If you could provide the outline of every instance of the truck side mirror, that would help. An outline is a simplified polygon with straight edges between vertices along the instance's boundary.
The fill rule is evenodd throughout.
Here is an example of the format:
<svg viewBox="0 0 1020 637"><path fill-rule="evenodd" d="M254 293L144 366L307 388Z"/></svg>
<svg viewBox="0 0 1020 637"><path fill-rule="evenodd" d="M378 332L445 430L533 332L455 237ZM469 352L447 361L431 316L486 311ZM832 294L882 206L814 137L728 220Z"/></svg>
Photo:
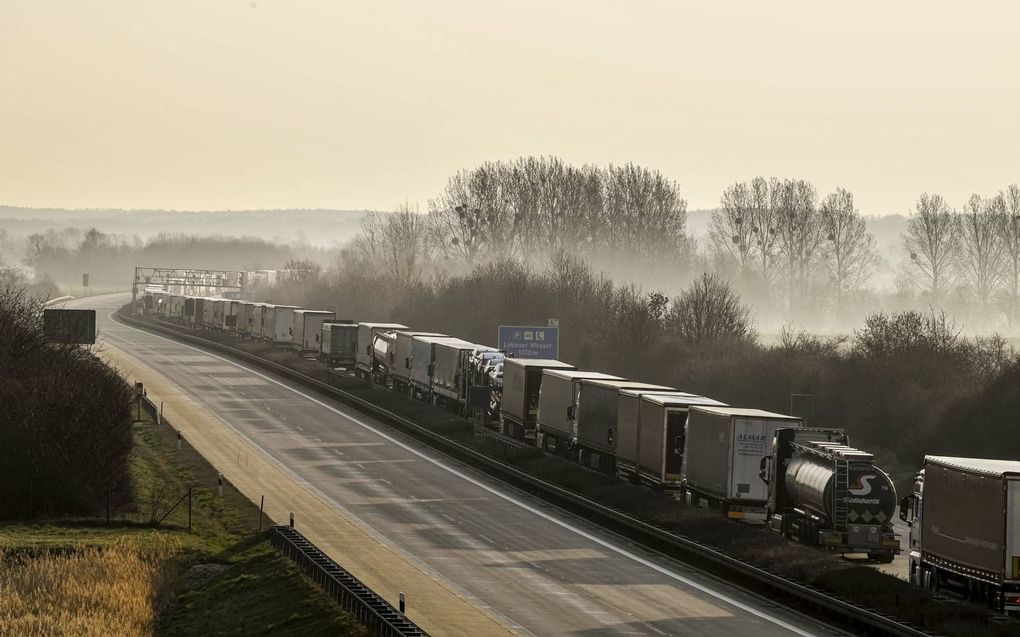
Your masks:
<svg viewBox="0 0 1020 637"><path fill-rule="evenodd" d="M411 358L406 356L405 361L405 368L407 369L411 369Z"/></svg>
<svg viewBox="0 0 1020 637"><path fill-rule="evenodd" d="M912 513L913 497L911 494L903 497L900 502L899 516L901 520L908 522L912 515L909 514Z"/></svg>
<svg viewBox="0 0 1020 637"><path fill-rule="evenodd" d="M684 443L683 436L677 435L674 440L674 455L682 455L684 452Z"/></svg>
<svg viewBox="0 0 1020 637"><path fill-rule="evenodd" d="M761 459L759 467L759 475L762 481L766 484L770 483L771 464L772 456L766 456Z"/></svg>
<svg viewBox="0 0 1020 637"><path fill-rule="evenodd" d="M568 406L567 409L566 414L566 418L569 420L573 420L574 416L574 407L572 406Z"/></svg>
<svg viewBox="0 0 1020 637"><path fill-rule="evenodd" d="M612 445L614 442L614 428L609 428L607 434L607 444Z"/></svg>

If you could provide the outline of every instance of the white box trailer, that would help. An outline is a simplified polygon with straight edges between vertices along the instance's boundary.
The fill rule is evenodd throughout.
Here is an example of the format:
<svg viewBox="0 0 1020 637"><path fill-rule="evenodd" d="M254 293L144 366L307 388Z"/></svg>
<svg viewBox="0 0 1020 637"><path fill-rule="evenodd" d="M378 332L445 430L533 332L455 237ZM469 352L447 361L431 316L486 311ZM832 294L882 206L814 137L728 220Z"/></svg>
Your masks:
<svg viewBox="0 0 1020 637"><path fill-rule="evenodd" d="M625 479L664 489L677 489L681 485L687 418L690 407L698 405L725 406L723 402L684 392L650 392L638 389L625 389L620 391L618 414L616 459L618 475Z"/></svg>
<svg viewBox="0 0 1020 637"><path fill-rule="evenodd" d="M411 341L411 366L409 378L409 384L412 391L416 389L428 398L433 395L432 381L435 357L435 347L438 342L448 341L456 343L461 340L453 337L414 336Z"/></svg>
<svg viewBox="0 0 1020 637"><path fill-rule="evenodd" d="M651 392L677 391L671 387L623 379L600 379L584 378L579 379L574 427L574 440L579 449L578 461L582 464L603 472L615 473L615 462L620 391L626 389L641 390Z"/></svg>
<svg viewBox="0 0 1020 637"><path fill-rule="evenodd" d="M247 301L238 301L237 314L235 321L235 329L238 335L246 337L251 335L252 331L253 314L255 306L255 303Z"/></svg>
<svg viewBox="0 0 1020 637"><path fill-rule="evenodd" d="M297 306L272 305L267 307L264 311L263 338L275 344L282 344L291 345L293 337L293 329L294 311L301 308Z"/></svg>
<svg viewBox="0 0 1020 637"><path fill-rule="evenodd" d="M397 330L395 336L393 362L391 371L393 384L398 388L408 389L410 384L412 352L412 339L417 336L430 337L446 337L447 335L439 333L423 331Z"/></svg>
<svg viewBox="0 0 1020 637"><path fill-rule="evenodd" d="M250 333L252 339L262 340L264 337L268 319L267 315L270 313L272 305L265 303L256 303L253 310L253 314L252 325Z"/></svg>
<svg viewBox="0 0 1020 637"><path fill-rule="evenodd" d="M202 305L202 311L201 326L208 329L215 325L215 303L217 299L212 297L204 297Z"/></svg>
<svg viewBox="0 0 1020 637"><path fill-rule="evenodd" d="M406 330L407 326L395 323L369 322L358 322L358 348L356 362L356 369L363 377L370 378L373 371L373 345L375 334L380 331L387 331Z"/></svg>
<svg viewBox="0 0 1020 637"><path fill-rule="evenodd" d="M335 313L330 311L323 311L299 309L294 311L293 326L293 346L300 352L319 352L321 341L321 327L324 321L335 319Z"/></svg>
<svg viewBox="0 0 1020 637"><path fill-rule="evenodd" d="M536 442L538 447L557 454L566 456L570 450L574 448L573 441L576 436L575 423L579 385L582 379L624 380L616 376L599 372L559 369L543 369L536 429Z"/></svg>
<svg viewBox="0 0 1020 637"><path fill-rule="evenodd" d="M762 461L768 454L777 429L802 426L801 418L755 409L715 406L696 406L689 409L685 442L682 490L688 503L703 506L719 506L729 518L765 523L768 498L767 486L760 476Z"/></svg>

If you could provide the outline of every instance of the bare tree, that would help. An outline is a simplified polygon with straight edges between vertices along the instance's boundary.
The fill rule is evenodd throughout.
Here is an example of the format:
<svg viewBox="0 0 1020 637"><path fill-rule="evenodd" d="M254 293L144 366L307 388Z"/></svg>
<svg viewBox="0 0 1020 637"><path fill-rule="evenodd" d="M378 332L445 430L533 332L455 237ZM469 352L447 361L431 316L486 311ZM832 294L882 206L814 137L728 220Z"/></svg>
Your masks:
<svg viewBox="0 0 1020 637"><path fill-rule="evenodd" d="M687 207L677 184L657 172L634 165L574 168L553 157L525 157L512 162L488 162L470 171L462 171L450 178L441 194L429 202L433 243L446 256L465 263L512 258L525 258L565 250L602 256L605 252L628 259L672 259L684 253Z"/></svg>
<svg viewBox="0 0 1020 637"><path fill-rule="evenodd" d="M783 183L780 208L777 216L778 244L780 255L786 266L789 289L789 306L792 311L798 306L798 299L806 298L807 285L819 257L825 237L825 225L816 207L816 192L814 186L803 180L788 180Z"/></svg>
<svg viewBox="0 0 1020 637"><path fill-rule="evenodd" d="M961 248L959 252L961 269L965 279L973 285L979 307L986 311L993 294L1001 281L1004 250L1001 232L1003 225L1002 214L994 201L989 201L973 193L964 206L960 219L960 228Z"/></svg>
<svg viewBox="0 0 1020 637"><path fill-rule="evenodd" d="M778 223L777 219L780 208L782 189L782 183L776 178L768 180L762 177L756 177L750 185L751 197L751 232L754 237L758 255L760 273L766 285L771 285L773 281L773 264L777 254L779 240Z"/></svg>
<svg viewBox="0 0 1020 637"><path fill-rule="evenodd" d="M1002 243L1005 266L1004 277L1006 281L1008 297L1008 318L1011 326L1015 324L1020 303L1020 185L1012 184L1005 191L1001 191L992 204L997 208L1000 221L999 233Z"/></svg>
<svg viewBox="0 0 1020 637"><path fill-rule="evenodd" d="M687 289L676 296L666 316L666 327L673 335L681 340L690 342L728 340L751 340L756 336L750 311L728 284L721 280L717 275L705 273Z"/></svg>
<svg viewBox="0 0 1020 637"><path fill-rule="evenodd" d="M876 258L875 239L867 230L866 222L854 205L853 194L845 189L839 188L825 198L820 207L827 239L831 248L828 252L826 263L836 284L836 300L837 312L842 314L845 295L861 286L867 280Z"/></svg>
<svg viewBox="0 0 1020 637"><path fill-rule="evenodd" d="M751 190L746 183L738 182L726 188L721 197L721 207L712 213L709 228L709 235L717 251L735 260L745 275L751 266L754 259L755 237L752 231L754 227L751 216L752 199Z"/></svg>
<svg viewBox="0 0 1020 637"><path fill-rule="evenodd" d="M391 279L406 286L417 285L422 279L431 259L431 245L428 234L428 217L422 214L414 207L405 202L397 208L395 212L388 216L382 228L384 259L386 270Z"/></svg>
<svg viewBox="0 0 1020 637"><path fill-rule="evenodd" d="M951 282L953 263L959 248L959 218L940 195L924 193L917 200L915 211L908 220L906 232L903 239L905 249L928 289L933 306L940 303L945 290Z"/></svg>

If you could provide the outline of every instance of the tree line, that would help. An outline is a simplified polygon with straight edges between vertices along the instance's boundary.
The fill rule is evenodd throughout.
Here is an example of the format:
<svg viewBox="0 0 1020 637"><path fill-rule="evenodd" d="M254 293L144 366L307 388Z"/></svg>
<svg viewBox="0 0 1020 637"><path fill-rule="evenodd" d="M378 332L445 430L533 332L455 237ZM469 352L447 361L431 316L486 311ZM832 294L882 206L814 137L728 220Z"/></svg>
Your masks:
<svg viewBox="0 0 1020 637"><path fill-rule="evenodd" d="M46 343L41 324L42 304L19 287L0 287L0 519L42 516L94 515L101 511L109 498L116 505L131 493L128 470L128 455L132 447L131 412L132 391L126 383L88 348Z"/></svg>

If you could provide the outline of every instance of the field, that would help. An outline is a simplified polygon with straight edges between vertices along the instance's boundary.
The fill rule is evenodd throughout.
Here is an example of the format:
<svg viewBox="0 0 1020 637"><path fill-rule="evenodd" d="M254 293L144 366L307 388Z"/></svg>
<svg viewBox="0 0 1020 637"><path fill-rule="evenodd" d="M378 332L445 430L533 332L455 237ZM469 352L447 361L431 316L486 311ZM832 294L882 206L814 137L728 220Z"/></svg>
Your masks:
<svg viewBox="0 0 1020 637"><path fill-rule="evenodd" d="M222 497L217 495L215 470L187 446L178 452L173 429L146 419L135 426L131 472L134 497L126 504L112 511L109 525L102 519L36 520L0 524L0 635L50 636L67 635L361 635L361 629L269 545L266 532L258 532L259 509L226 483ZM188 532L187 487L192 486L192 532ZM184 496L183 501L159 524L153 523Z"/></svg>

